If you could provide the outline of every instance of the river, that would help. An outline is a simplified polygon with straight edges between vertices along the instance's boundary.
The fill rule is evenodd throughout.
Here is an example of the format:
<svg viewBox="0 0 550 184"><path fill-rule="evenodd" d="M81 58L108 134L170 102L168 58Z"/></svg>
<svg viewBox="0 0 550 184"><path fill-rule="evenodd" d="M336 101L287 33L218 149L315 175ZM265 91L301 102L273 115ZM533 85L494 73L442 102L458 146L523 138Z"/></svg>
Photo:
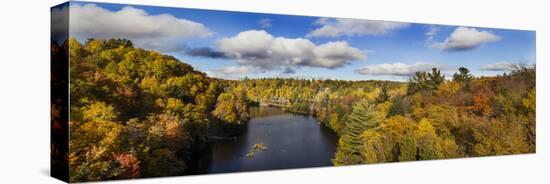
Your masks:
<svg viewBox="0 0 550 184"><path fill-rule="evenodd" d="M244 131L234 140L220 141L212 143L209 150L203 155L198 164L198 173L220 173L282 169L327 166L332 166L331 160L334 156L337 141L337 137L333 131L319 123L314 117L287 112L275 107L250 107L251 120L248 123ZM255 152L254 156L251 157L247 156L255 143L263 143L267 148L267 150Z"/></svg>

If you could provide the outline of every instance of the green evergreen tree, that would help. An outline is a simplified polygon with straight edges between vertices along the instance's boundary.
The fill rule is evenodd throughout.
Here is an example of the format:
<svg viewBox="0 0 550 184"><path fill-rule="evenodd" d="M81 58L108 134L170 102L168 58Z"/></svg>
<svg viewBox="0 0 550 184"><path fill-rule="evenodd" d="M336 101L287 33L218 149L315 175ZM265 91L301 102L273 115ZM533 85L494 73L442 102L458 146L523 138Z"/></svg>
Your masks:
<svg viewBox="0 0 550 184"><path fill-rule="evenodd" d="M471 80L474 78L472 74L471 75L469 69L464 67L460 67L457 74L456 72L453 76L453 81L455 82L464 83L464 87L462 88L465 89L467 91L471 91L472 87L471 84Z"/></svg>
<svg viewBox="0 0 550 184"><path fill-rule="evenodd" d="M407 90L407 94L411 94L428 89L428 76L426 72L416 72L409 80L409 82Z"/></svg>
<svg viewBox="0 0 550 184"><path fill-rule="evenodd" d="M377 103L381 103L389 101L389 100L391 96L389 94L387 85L383 85L383 86L380 93L376 99Z"/></svg>
<svg viewBox="0 0 550 184"><path fill-rule="evenodd" d="M420 91L435 90L437 89L439 85L443 83L445 81L445 77L441 72L440 70L436 68L432 68L432 70L430 73L426 72L417 72L409 79L409 83L407 91L407 94L412 94Z"/></svg>
<svg viewBox="0 0 550 184"><path fill-rule="evenodd" d="M433 90L437 89L439 85L443 83L445 81L445 77L441 72L440 70L436 68L432 68L432 72L430 73L428 73L429 83L429 88Z"/></svg>
<svg viewBox="0 0 550 184"><path fill-rule="evenodd" d="M362 158L361 151L363 142L361 136L361 135L365 130L379 126L379 117L377 117L377 113L374 105L370 104L364 99L354 104L351 112L347 115L344 129L342 135L339 140L337 151L333 160L334 165L347 165L358 164L362 163Z"/></svg>
<svg viewBox="0 0 550 184"><path fill-rule="evenodd" d="M467 82L471 81L472 78L473 80L473 76L474 75L470 74L470 70L464 67L460 67L458 70L458 72L453 75L453 81L458 82Z"/></svg>

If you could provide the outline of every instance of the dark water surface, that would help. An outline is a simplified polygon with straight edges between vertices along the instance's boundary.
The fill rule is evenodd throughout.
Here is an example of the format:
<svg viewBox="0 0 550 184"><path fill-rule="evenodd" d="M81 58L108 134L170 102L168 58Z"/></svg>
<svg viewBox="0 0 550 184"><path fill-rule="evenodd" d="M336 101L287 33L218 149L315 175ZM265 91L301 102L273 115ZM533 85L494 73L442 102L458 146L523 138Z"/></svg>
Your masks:
<svg viewBox="0 0 550 184"><path fill-rule="evenodd" d="M314 167L321 166L330 166L335 152L337 139L336 135L329 129L321 125L314 117L290 113L274 107L253 107L250 109L252 118L248 124L245 131L234 140L220 141L213 143L210 148L199 161L198 167L199 173L220 173L244 171L251 171L294 168ZM257 151L253 157L246 157L255 143L263 143L268 149L264 151Z"/></svg>

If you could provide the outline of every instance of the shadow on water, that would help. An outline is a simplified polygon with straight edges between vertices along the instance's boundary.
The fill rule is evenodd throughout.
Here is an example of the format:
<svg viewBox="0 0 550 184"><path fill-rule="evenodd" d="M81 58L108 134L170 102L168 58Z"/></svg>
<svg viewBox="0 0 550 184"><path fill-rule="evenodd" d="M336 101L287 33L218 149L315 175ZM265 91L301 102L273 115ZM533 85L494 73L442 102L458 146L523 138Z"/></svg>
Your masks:
<svg viewBox="0 0 550 184"><path fill-rule="evenodd" d="M200 154L196 164L192 169L194 170L193 174L221 173L247 171L254 171L280 169L300 168L326 166L331 166L331 160L334 155L336 147L337 137L333 131L328 128L321 125L314 117L290 113L274 107L254 107L250 109L252 118L243 131L236 139L232 140L217 141L213 143ZM247 156L255 143L262 143L267 146L267 150L255 152L253 157Z"/></svg>

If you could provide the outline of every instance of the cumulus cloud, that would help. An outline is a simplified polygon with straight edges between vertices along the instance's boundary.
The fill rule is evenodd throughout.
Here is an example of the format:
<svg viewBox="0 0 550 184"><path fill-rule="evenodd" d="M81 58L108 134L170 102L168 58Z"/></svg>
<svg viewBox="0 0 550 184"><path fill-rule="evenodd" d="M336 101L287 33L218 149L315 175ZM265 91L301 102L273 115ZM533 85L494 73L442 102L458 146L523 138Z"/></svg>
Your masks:
<svg viewBox="0 0 550 184"><path fill-rule="evenodd" d="M356 70L357 73L365 75L385 75L392 76L390 75L397 76L412 76L415 72L424 71L429 71L433 68L443 69L447 66L433 63L418 62L413 64L397 63L390 63L378 64L366 66Z"/></svg>
<svg viewBox="0 0 550 184"><path fill-rule="evenodd" d="M410 25L408 23L394 22L381 21L365 20L349 19L331 18L320 18L314 23L321 26L321 27L314 30L309 33L306 37L327 37L350 36L375 35L381 35L386 34L394 30L408 27Z"/></svg>
<svg viewBox="0 0 550 184"><path fill-rule="evenodd" d="M251 66L265 70L271 70L278 69L282 67L299 67L303 66L327 68L332 69L337 68L356 60L365 60L368 55L358 49L350 46L344 41L330 42L318 45L314 44L310 40L301 38L295 38L275 37L263 30L248 30L240 33L232 37L220 39L217 44L219 51L224 53L228 57L233 59L241 65Z"/></svg>
<svg viewBox="0 0 550 184"><path fill-rule="evenodd" d="M260 27L264 29L269 28L272 26L272 20L270 19L264 18L266 19L262 19L258 21L258 24L260 24Z"/></svg>
<svg viewBox="0 0 550 184"><path fill-rule="evenodd" d="M518 67L518 64L514 64L507 62L498 62L496 63L488 64L482 67L481 70L488 71L509 71L513 70Z"/></svg>
<svg viewBox="0 0 550 184"><path fill-rule="evenodd" d="M74 4L70 6L70 33L78 38L86 39L87 38L116 38L120 37L127 38L133 41L137 46L149 49L170 52L181 51L186 47L176 39L194 37L205 37L212 34L209 29L200 23L185 19L175 17L169 14L152 15L141 9L127 6L117 11L113 11L91 4L84 5Z"/></svg>
<svg viewBox="0 0 550 184"><path fill-rule="evenodd" d="M487 31L481 31L475 28L461 27L457 27L451 34L451 35L442 42L436 42L431 44L432 47L443 50L448 51L459 51L470 50L478 47L486 43L491 42L499 41L501 38L491 32Z"/></svg>

